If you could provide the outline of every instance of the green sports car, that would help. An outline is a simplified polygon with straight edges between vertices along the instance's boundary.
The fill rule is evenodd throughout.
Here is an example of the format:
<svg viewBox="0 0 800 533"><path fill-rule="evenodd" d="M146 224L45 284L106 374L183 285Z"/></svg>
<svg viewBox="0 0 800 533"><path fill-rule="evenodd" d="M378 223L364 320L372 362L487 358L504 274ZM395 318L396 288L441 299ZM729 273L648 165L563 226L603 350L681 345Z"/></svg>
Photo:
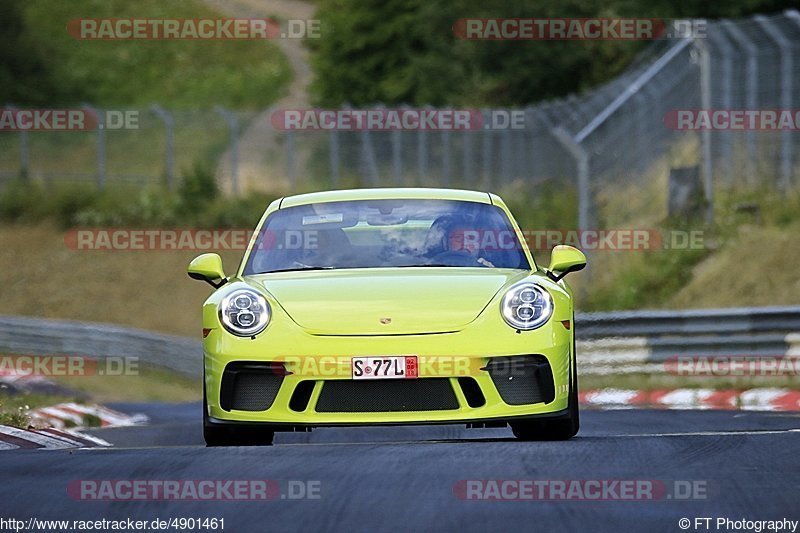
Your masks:
<svg viewBox="0 0 800 533"><path fill-rule="evenodd" d="M204 436L208 446L270 444L276 431L310 431L313 427L415 424L465 424L469 427L510 427L520 440L567 440L579 431L572 292L562 277L585 266L585 256L574 247L555 246L548 269L537 266L509 210L500 198L490 193L457 190L397 188L319 192L282 198L270 204L256 229L236 273L225 276L219 255L203 254L189 264L188 274L212 284L216 290L203 305L204 387Z"/></svg>

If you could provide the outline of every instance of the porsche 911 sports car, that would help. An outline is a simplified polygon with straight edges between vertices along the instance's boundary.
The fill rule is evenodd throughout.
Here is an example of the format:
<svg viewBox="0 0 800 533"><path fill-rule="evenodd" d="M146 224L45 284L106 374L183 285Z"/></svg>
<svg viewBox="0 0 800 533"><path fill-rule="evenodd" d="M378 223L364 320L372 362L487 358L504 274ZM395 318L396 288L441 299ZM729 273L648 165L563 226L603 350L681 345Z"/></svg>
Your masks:
<svg viewBox="0 0 800 533"><path fill-rule="evenodd" d="M271 444L275 431L304 431L327 426L465 423L469 427L510 426L517 437L524 440L561 440L577 434L579 424L572 293L562 277L585 266L585 255L573 247L555 246L548 269L538 267L505 203L492 193L445 189L372 189L309 193L275 200L265 211L236 273L226 277L218 254L202 254L188 265L189 276L212 283L216 290L203 305L204 387L204 435L208 446Z"/></svg>

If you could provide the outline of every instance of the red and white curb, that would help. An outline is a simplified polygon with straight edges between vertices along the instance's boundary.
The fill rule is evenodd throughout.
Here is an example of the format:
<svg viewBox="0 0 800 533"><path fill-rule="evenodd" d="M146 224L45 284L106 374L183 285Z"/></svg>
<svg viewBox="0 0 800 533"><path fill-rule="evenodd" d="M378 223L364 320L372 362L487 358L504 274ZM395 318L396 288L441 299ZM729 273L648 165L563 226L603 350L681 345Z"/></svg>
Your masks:
<svg viewBox="0 0 800 533"><path fill-rule="evenodd" d="M581 405L588 408L607 409L655 408L666 409L713 409L773 411L800 411L800 391L775 388L758 388L747 390L683 389L640 391L642 390L619 389L611 388L581 392L579 396Z"/></svg>
<svg viewBox="0 0 800 533"><path fill-rule="evenodd" d="M129 415L98 405L84 405L70 402L59 404L54 406L35 409L30 412L32 426L50 426L61 429L68 427L82 427L91 424L86 424L86 417L93 417L95 424L98 419L101 427L117 427L141 425L147 423L148 419L145 415L139 414Z"/></svg>
<svg viewBox="0 0 800 533"><path fill-rule="evenodd" d="M31 429L23 429L7 426L0 426L0 450L25 449L59 449L101 447L112 445L100 438L76 430L100 422L100 427L115 427L141 425L149 421L145 415L129 415L98 405L83 405L75 403L63 403L54 406L34 409L30 413ZM87 416L92 416L91 424L87 424Z"/></svg>
<svg viewBox="0 0 800 533"><path fill-rule="evenodd" d="M102 439L74 431L50 428L25 430L8 426L0 426L0 450L27 449L65 449L78 448L107 447L112 445Z"/></svg>

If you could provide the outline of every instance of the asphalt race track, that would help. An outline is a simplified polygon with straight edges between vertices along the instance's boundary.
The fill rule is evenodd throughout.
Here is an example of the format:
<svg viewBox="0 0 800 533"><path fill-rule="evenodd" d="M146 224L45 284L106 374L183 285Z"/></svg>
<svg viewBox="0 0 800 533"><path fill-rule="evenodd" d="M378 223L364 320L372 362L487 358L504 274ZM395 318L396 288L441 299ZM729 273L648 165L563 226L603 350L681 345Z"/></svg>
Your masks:
<svg viewBox="0 0 800 533"><path fill-rule="evenodd" d="M115 444L114 448L67 451L9 451L0 453L0 471L4 480L0 494L4 514L22 518L85 520L116 519L225 518L225 531L371 531L382 530L427 531L681 531L679 519L703 517L757 520L800 519L800 459L800 413L764 413L733 411L583 411L581 433L569 442L522 443L513 439L509 429L468 430L460 426L321 429L312 433L278 434L273 448L203 448L199 423L200 406L124 405L117 408L149 414L153 424L147 427L98 430L94 433ZM278 482L281 494L268 501L82 501L67 493L68 482L87 479L120 480L270 479ZM572 499L499 501L464 499L464 480L655 480L669 492L655 499L603 500ZM290 480L318 482L319 498L293 500L287 492ZM682 486L702 487L694 495L674 493L676 480Z"/></svg>

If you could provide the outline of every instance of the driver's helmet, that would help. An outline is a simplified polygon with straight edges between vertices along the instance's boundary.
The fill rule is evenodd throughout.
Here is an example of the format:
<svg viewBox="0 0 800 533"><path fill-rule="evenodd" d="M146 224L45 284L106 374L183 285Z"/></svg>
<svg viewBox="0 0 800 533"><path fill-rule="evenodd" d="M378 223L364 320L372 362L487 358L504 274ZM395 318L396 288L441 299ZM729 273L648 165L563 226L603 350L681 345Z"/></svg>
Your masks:
<svg viewBox="0 0 800 533"><path fill-rule="evenodd" d="M478 253L478 246L476 239L470 238L474 228L472 217L465 215L443 215L435 220L429 229L426 238L425 244L426 256L431 257L449 251L462 251L474 254Z"/></svg>

